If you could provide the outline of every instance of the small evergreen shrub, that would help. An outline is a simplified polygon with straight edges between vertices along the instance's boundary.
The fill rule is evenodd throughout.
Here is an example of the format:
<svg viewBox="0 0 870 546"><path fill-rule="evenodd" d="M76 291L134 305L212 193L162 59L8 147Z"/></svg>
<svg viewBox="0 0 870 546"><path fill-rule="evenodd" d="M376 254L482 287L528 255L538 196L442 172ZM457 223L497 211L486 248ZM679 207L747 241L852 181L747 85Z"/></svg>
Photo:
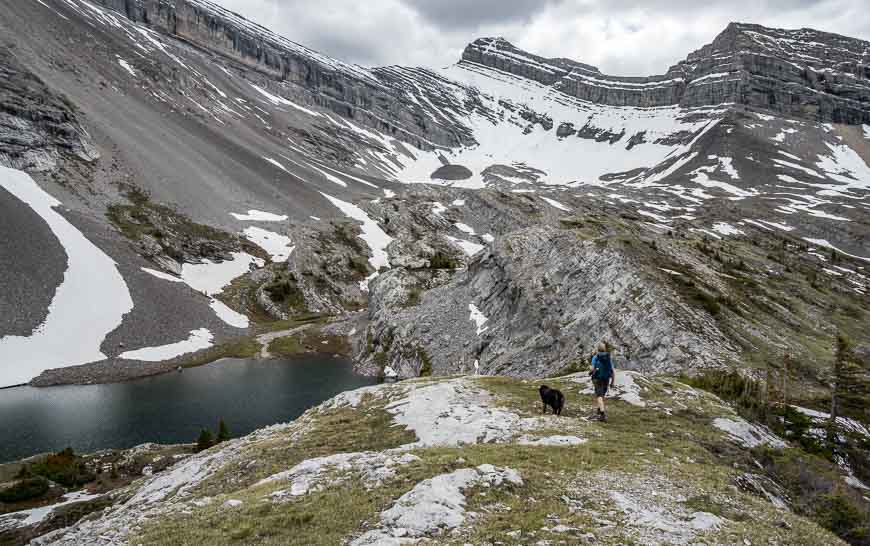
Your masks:
<svg viewBox="0 0 870 546"><path fill-rule="evenodd" d="M196 449L198 453L215 445L214 438L212 433L208 428L203 428L197 440L197 444Z"/></svg>
<svg viewBox="0 0 870 546"><path fill-rule="evenodd" d="M228 427L223 419L220 419L218 427L217 443L223 442L228 440L231 438Z"/></svg>
<svg viewBox="0 0 870 546"><path fill-rule="evenodd" d="M0 502L7 503L19 502L40 497L46 493L49 489L49 481L42 477L38 476L22 480L7 488L0 490Z"/></svg>

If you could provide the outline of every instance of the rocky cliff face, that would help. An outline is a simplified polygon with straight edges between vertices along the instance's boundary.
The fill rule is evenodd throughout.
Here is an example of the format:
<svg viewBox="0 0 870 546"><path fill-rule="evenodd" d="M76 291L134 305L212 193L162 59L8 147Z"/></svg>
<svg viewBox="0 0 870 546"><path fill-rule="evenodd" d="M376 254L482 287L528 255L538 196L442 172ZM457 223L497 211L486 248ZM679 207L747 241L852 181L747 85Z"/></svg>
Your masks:
<svg viewBox="0 0 870 546"><path fill-rule="evenodd" d="M437 121L433 122L421 114L419 106L401 99L370 70L328 57L289 40L207 0L182 0L171 4L160 0L133 2L122 0L99 0L100 4L126 15L132 21L144 24L159 31L240 63L272 78L295 84L299 100L322 107L339 115L357 121L382 132L394 135L422 149L429 149L434 145L453 146L469 142L468 135L463 135Z"/></svg>
<svg viewBox="0 0 870 546"><path fill-rule="evenodd" d="M24 67L9 48L0 46L0 165L12 168L44 171L53 169L61 157L70 156L86 161L96 159L98 155L86 131L77 118L74 106L62 96L51 90L35 75Z"/></svg>
<svg viewBox="0 0 870 546"><path fill-rule="evenodd" d="M523 51L501 38L481 38L468 46L462 54L463 62L478 64L534 80L582 100L608 105L650 107L677 105L688 107L733 103L763 108L788 115L807 119L854 124L867 123L870 118L870 44L864 41L807 29L789 31L745 24L733 23L710 44L694 52L663 75L641 78L604 75L595 67L562 59L546 59Z"/></svg>

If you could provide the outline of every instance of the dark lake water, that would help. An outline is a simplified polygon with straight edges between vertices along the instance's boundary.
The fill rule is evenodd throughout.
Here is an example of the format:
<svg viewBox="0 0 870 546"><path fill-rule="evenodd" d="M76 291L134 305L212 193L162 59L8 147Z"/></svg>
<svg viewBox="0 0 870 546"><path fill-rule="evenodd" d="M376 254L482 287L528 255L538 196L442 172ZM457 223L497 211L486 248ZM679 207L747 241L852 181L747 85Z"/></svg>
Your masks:
<svg viewBox="0 0 870 546"><path fill-rule="evenodd" d="M292 420L309 408L343 391L376 383L377 379L354 374L350 362L342 358L325 355L312 355L286 360L225 359L205 366L119 384L35 388L27 387L0 390L0 463L42 452L59 450L69 446L82 453L108 448L125 448L146 442L171 443L194 442L203 426L216 431L219 418L225 420L233 436L242 435L262 426Z"/></svg>

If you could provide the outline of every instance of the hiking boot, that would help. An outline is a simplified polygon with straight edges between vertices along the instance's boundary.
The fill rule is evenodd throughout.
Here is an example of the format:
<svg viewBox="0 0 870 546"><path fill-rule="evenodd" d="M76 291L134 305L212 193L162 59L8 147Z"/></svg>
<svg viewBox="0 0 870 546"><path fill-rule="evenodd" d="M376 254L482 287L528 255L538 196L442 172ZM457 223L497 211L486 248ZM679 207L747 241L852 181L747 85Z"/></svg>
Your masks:
<svg viewBox="0 0 870 546"><path fill-rule="evenodd" d="M599 412L598 416L598 420L602 422L606 422L607 421L606 414L605 412Z"/></svg>

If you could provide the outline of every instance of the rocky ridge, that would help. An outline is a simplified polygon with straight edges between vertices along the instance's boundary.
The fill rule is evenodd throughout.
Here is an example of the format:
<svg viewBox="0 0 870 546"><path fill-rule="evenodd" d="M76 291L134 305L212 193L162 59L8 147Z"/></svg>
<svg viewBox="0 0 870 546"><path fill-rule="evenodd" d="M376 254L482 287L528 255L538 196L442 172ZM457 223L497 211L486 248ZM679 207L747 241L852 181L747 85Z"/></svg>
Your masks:
<svg viewBox="0 0 870 546"><path fill-rule="evenodd" d="M217 540L260 540L286 544L398 544L421 541L479 543L497 540L511 544L548 542L678 544L759 542L844 544L810 519L825 517L806 508L806 498L794 495L793 483L773 479L800 451L762 427L741 418L714 396L680 383L627 372L621 374L607 425L580 419L592 388L584 374L546 379L568 395L568 411L561 417L541 416L535 382L475 377L412 381L349 391L309 411L293 423L272 426L199 453L105 496L109 507L70 526L35 539L34 543L63 545L171 542L178 544L208 543ZM806 463L818 472L816 496L839 487L845 476L811 457ZM861 495L852 489L847 494L853 503Z"/></svg>

